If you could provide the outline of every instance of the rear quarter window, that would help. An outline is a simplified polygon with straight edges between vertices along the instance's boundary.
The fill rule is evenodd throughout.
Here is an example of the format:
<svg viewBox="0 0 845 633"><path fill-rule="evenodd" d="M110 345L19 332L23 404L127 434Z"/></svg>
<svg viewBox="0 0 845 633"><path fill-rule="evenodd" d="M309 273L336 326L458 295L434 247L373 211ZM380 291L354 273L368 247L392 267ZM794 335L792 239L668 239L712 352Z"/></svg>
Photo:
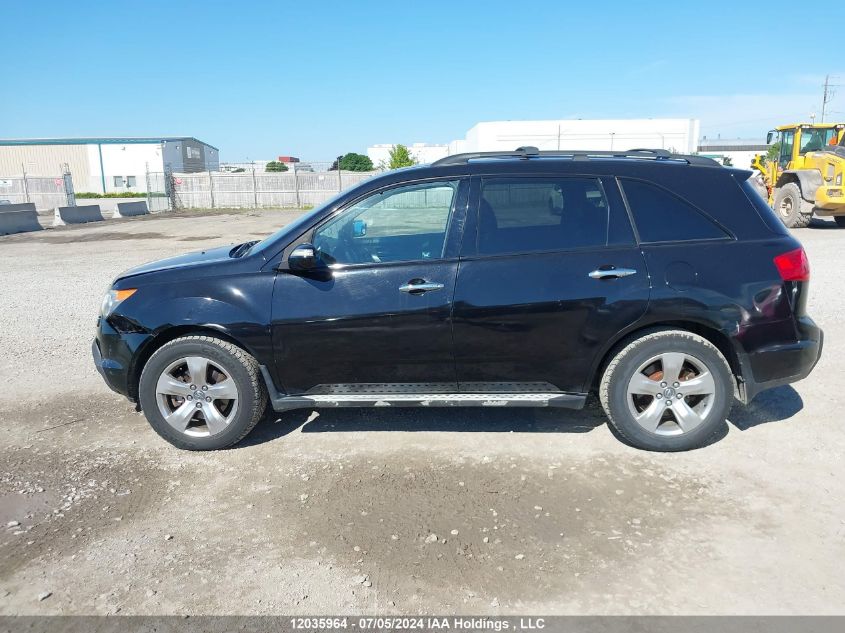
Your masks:
<svg viewBox="0 0 845 633"><path fill-rule="evenodd" d="M720 226L698 209L678 196L659 186L641 180L621 179L621 184L635 223L641 242L649 243L721 239L731 238Z"/></svg>
<svg viewBox="0 0 845 633"><path fill-rule="evenodd" d="M789 231L776 215L753 182L752 177L737 183L766 226L774 233L780 235L789 235Z"/></svg>

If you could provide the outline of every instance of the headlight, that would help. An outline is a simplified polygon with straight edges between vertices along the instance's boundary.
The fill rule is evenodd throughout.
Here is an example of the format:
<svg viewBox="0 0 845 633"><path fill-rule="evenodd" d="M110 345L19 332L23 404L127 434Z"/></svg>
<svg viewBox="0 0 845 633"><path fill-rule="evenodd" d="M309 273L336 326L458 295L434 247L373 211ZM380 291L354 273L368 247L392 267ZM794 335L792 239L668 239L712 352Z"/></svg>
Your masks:
<svg viewBox="0 0 845 633"><path fill-rule="evenodd" d="M133 295L138 289L122 289L120 290L110 289L106 294L103 300L101 308L101 315L104 317L108 317L119 304Z"/></svg>

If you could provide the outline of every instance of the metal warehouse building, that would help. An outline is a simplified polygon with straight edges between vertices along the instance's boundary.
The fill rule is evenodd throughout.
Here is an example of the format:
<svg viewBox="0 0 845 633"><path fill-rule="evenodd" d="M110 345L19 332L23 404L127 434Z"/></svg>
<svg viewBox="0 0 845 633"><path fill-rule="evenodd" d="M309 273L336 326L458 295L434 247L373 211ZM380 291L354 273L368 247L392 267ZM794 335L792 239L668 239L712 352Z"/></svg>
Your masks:
<svg viewBox="0 0 845 633"><path fill-rule="evenodd" d="M217 170L219 166L219 149L192 137L161 137L157 138L65 138L43 139L0 139L0 178L26 175L37 176L59 176L67 168L72 175L74 190L78 192L94 192L99 193L145 191L145 180L147 172L151 173L169 171L186 173Z"/></svg>
<svg viewBox="0 0 845 633"><path fill-rule="evenodd" d="M732 166L751 170L751 162L757 153L765 155L769 148L762 138L748 139L709 139L705 137L700 141L698 150L701 155L721 161L728 158Z"/></svg>

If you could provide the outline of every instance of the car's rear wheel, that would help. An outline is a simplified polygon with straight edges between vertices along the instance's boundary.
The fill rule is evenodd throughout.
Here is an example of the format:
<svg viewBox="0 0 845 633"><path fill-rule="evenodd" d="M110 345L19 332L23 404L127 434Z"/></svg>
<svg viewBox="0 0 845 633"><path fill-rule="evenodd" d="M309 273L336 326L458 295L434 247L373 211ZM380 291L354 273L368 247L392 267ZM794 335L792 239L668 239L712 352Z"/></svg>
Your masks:
<svg viewBox="0 0 845 633"><path fill-rule="evenodd" d="M260 419L266 407L267 398L256 360L242 349L228 342L210 336L187 336L168 342L152 355L143 369L139 386L139 400L146 417L155 431L174 446L190 450L213 450L227 447L238 442L250 432Z"/></svg>
<svg viewBox="0 0 845 633"><path fill-rule="evenodd" d="M812 219L813 215L813 204L804 200L798 185L794 183L788 183L777 189L776 189L773 202L774 209L784 224L789 228L799 228L806 227Z"/></svg>
<svg viewBox="0 0 845 633"><path fill-rule="evenodd" d="M682 451L704 446L723 429L734 398L734 378L728 363L717 348L701 336L682 330L655 330L635 339L618 351L606 367L600 385L600 399L611 424L620 436L631 445L648 450L663 451Z"/></svg>

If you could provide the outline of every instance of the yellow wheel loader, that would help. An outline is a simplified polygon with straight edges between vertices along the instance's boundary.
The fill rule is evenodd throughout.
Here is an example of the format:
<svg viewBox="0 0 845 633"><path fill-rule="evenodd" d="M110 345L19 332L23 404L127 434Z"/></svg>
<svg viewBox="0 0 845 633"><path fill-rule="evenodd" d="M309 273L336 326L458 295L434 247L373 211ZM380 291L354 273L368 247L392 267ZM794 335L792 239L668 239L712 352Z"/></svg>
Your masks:
<svg viewBox="0 0 845 633"><path fill-rule="evenodd" d="M790 228L806 227L814 215L834 218L838 226L845 227L845 189L842 184L845 171L845 123L834 124L797 124L781 126L768 133L767 144L777 141L778 152L775 160L768 160L764 155L756 155L751 164L762 173L769 198L769 203L786 226Z"/></svg>

